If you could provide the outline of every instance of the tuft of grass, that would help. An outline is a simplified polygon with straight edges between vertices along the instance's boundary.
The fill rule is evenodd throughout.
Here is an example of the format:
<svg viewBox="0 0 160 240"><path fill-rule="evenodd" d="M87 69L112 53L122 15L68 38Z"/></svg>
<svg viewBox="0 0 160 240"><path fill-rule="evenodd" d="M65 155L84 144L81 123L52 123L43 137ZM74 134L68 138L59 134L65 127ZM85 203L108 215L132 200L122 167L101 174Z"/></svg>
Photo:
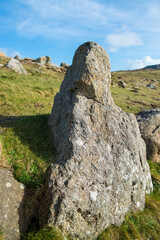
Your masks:
<svg viewBox="0 0 160 240"><path fill-rule="evenodd" d="M30 233L26 236L23 236L22 239L25 240L64 240L64 238L62 234L59 230L60 229L54 228L43 228L45 229L41 229L38 233L34 232L34 231Z"/></svg>

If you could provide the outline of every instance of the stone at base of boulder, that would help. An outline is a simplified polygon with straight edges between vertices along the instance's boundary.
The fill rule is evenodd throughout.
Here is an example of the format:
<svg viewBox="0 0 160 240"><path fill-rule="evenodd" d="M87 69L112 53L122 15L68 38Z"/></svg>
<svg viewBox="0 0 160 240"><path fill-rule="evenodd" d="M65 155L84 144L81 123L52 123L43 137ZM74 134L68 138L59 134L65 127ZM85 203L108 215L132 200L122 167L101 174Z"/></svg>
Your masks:
<svg viewBox="0 0 160 240"><path fill-rule="evenodd" d="M25 216L24 211L24 196L25 186L15 180L12 173L6 169L0 169L0 225L2 229L3 236L3 240L16 240L21 237L20 236L21 233L25 232L27 227L26 224L24 216Z"/></svg>

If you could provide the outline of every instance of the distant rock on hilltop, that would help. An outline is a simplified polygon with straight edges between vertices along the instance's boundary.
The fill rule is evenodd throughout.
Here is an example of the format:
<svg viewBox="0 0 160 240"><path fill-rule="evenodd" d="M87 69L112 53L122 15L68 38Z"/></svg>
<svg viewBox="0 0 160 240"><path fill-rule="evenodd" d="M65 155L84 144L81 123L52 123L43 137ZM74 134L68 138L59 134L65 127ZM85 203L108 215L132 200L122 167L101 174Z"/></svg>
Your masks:
<svg viewBox="0 0 160 240"><path fill-rule="evenodd" d="M0 57L6 57L6 55L4 53L0 52Z"/></svg>
<svg viewBox="0 0 160 240"><path fill-rule="evenodd" d="M143 68L145 69L160 69L160 64L155 64L157 65L150 65Z"/></svg>

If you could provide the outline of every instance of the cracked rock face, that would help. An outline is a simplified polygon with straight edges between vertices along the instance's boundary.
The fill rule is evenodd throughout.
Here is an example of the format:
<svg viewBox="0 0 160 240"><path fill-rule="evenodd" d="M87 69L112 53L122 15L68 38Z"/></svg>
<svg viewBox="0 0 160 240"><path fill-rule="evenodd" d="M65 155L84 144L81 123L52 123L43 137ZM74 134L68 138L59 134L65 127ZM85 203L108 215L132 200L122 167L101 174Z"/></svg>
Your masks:
<svg viewBox="0 0 160 240"><path fill-rule="evenodd" d="M139 124L140 130L143 138L146 144L147 156L148 159L155 162L160 162L160 108L154 108L156 109L151 109L143 111L137 114L137 120Z"/></svg>
<svg viewBox="0 0 160 240"><path fill-rule="evenodd" d="M112 99L110 91L111 78L110 71L110 63L109 58L105 50L94 42L87 42L79 47L75 54L72 65L68 69L60 90L55 97L54 104L50 118L49 123L54 139L54 144L57 149L57 161L48 169L43 197L40 212L40 226L47 224L51 226L55 225L60 227L65 235L70 234L77 239L96 239L101 232L111 224L121 224L126 213L131 210L143 210L145 202L145 193L149 194L152 189L152 184L150 172L146 159L145 143L141 137L137 121L134 115L125 113L115 105Z"/></svg>

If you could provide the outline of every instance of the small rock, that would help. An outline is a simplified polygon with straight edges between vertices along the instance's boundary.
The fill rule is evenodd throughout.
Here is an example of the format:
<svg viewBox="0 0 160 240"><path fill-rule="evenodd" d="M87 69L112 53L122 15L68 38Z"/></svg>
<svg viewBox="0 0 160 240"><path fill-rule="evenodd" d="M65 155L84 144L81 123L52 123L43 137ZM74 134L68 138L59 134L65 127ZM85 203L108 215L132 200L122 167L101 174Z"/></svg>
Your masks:
<svg viewBox="0 0 160 240"><path fill-rule="evenodd" d="M147 156L148 159L155 162L160 162L160 108L153 108L155 109L151 109L143 111L137 114L137 121L138 121L142 137L144 140L146 144Z"/></svg>
<svg viewBox="0 0 160 240"><path fill-rule="evenodd" d="M120 81L118 82L119 86L120 86L124 88L128 85L123 81Z"/></svg>
<svg viewBox="0 0 160 240"><path fill-rule="evenodd" d="M150 79L151 82L158 82L154 79Z"/></svg>
<svg viewBox="0 0 160 240"><path fill-rule="evenodd" d="M27 73L23 66L18 60L11 58L7 64L6 67L13 69L14 71L20 74L27 74Z"/></svg>
<svg viewBox="0 0 160 240"><path fill-rule="evenodd" d="M16 240L20 238L20 234L26 232L27 228L26 224L24 210L25 212L24 195L24 189L21 188L21 183L17 182L14 178L12 173L6 169L0 169L0 225L2 229L3 235L3 240Z"/></svg>
<svg viewBox="0 0 160 240"><path fill-rule="evenodd" d="M35 60L34 61L42 65L43 66L47 64L49 64L49 63L51 60L52 59L48 56L42 56L44 57L40 57Z"/></svg>
<svg viewBox="0 0 160 240"><path fill-rule="evenodd" d="M5 64L0 64L0 67L3 67L4 65Z"/></svg>
<svg viewBox="0 0 160 240"><path fill-rule="evenodd" d="M29 62L33 62L35 60L32 58L24 58L25 61Z"/></svg>
<svg viewBox="0 0 160 240"><path fill-rule="evenodd" d="M69 66L67 63L63 62L60 64L61 67L68 68Z"/></svg>
<svg viewBox="0 0 160 240"><path fill-rule="evenodd" d="M148 84L146 87L150 89L157 89L157 88L154 84L150 83L152 84Z"/></svg>
<svg viewBox="0 0 160 240"><path fill-rule="evenodd" d="M21 60L19 56L17 55L13 58L19 61Z"/></svg>

